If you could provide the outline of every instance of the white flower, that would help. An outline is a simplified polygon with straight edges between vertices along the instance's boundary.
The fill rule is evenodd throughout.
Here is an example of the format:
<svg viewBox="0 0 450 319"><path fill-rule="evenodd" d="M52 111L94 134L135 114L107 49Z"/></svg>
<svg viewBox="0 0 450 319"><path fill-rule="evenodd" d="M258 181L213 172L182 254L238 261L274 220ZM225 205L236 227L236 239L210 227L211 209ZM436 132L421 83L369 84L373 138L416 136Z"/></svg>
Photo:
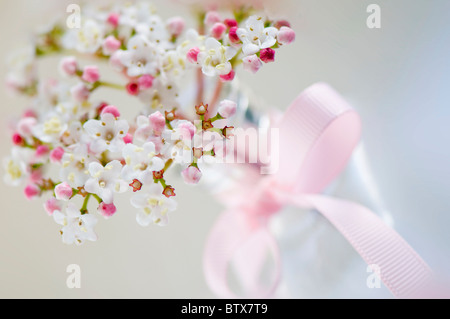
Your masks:
<svg viewBox="0 0 450 319"><path fill-rule="evenodd" d="M194 145L193 138L197 135L195 135L195 126L190 122L182 120L178 121L173 121L173 130L168 129L163 132L162 136L165 142L161 152L165 157L173 159L176 163L181 164L184 166L188 165L192 163L193 159L192 149Z"/></svg>
<svg viewBox="0 0 450 319"><path fill-rule="evenodd" d="M84 124L84 128L89 135L94 139L90 146L91 150L96 153L101 153L106 150L113 152L120 152L125 145L123 138L127 135L130 126L126 120L117 120L111 113L103 113L101 116L101 120L90 120Z"/></svg>
<svg viewBox="0 0 450 319"><path fill-rule="evenodd" d="M13 147L11 155L9 158L5 158L3 164L6 173L4 177L5 183L12 186L17 186L25 179L29 176L28 166L33 156L33 152L31 149L27 149L18 147Z"/></svg>
<svg viewBox="0 0 450 319"><path fill-rule="evenodd" d="M123 179L130 182L136 179L145 184L153 183L153 172L160 171L164 168L164 161L160 158L155 156L155 146L152 142L148 142L141 147L131 144L126 145L123 150L123 155L126 164L123 169L122 174Z"/></svg>
<svg viewBox="0 0 450 319"><path fill-rule="evenodd" d="M125 181L120 178L122 167L121 163L117 159L107 164L104 168L100 163L93 162L89 164L89 172L91 177L87 180L84 187L87 192L98 195L107 205L113 203L113 193L121 193L126 192L128 185Z"/></svg>
<svg viewBox="0 0 450 319"><path fill-rule="evenodd" d="M127 50L120 54L119 57L121 62L127 69L127 74L131 77L136 77L145 74L155 75L158 67L159 59L159 49L153 44L148 41L144 36L140 35L136 35L129 40L127 46Z"/></svg>
<svg viewBox="0 0 450 319"><path fill-rule="evenodd" d="M278 29L271 27L264 28L264 19L259 16L250 16L246 22L246 28L239 28L237 31L238 37L242 40L243 44L242 50L245 56L255 54L262 49L271 47L276 44L276 36L278 32Z"/></svg>
<svg viewBox="0 0 450 319"><path fill-rule="evenodd" d="M162 70L161 75L167 79L175 79L180 77L183 75L186 68L186 54L181 55L176 51L169 51L163 56L162 61Z"/></svg>
<svg viewBox="0 0 450 319"><path fill-rule="evenodd" d="M198 54L198 61L202 67L203 73L208 76L225 75L231 72L232 68L231 63L228 61L236 55L237 51L236 49L230 46L224 47L220 42L215 39L210 37L206 39L205 44L205 50Z"/></svg>
<svg viewBox="0 0 450 319"><path fill-rule="evenodd" d="M195 47L199 48L204 46L205 38L205 36L201 35L194 29L191 28L186 31L184 38L186 39L177 46L177 51L179 55L187 56L186 55L189 50Z"/></svg>
<svg viewBox="0 0 450 319"><path fill-rule="evenodd" d="M147 21L150 17L155 11L153 5L147 2L139 2L133 5L126 6L122 9L120 14L119 25L134 28L140 23Z"/></svg>
<svg viewBox="0 0 450 319"><path fill-rule="evenodd" d="M169 222L169 213L175 211L177 207L177 203L174 199L165 197L162 193L163 189L159 184L153 184L149 189L149 191L144 193L141 192L135 195L131 199L131 205L140 210L137 215L137 221L140 225L145 227L152 223L161 226L166 226Z"/></svg>
<svg viewBox="0 0 450 319"><path fill-rule="evenodd" d="M63 120L57 113L48 113L43 123L39 123L33 127L33 135L43 142L48 143L57 143L60 139L62 135L66 130L68 126Z"/></svg>
<svg viewBox="0 0 450 319"><path fill-rule="evenodd" d="M73 203L69 203L66 209L66 215L57 210L53 212L53 217L56 223L63 226L61 231L62 239L65 244L75 244L79 245L83 244L86 240L91 241L97 241L97 236L93 229L97 222L97 218L93 215L89 214L82 215L80 210Z"/></svg>
<svg viewBox="0 0 450 319"><path fill-rule="evenodd" d="M7 76L7 82L11 87L16 88L24 88L32 85L35 79L36 68L35 57L35 51L34 47L30 46L22 50L16 52L8 58L8 64L9 72Z"/></svg>
<svg viewBox="0 0 450 319"><path fill-rule="evenodd" d="M81 144L79 145L75 145L72 148L72 152L65 152L61 160L62 166L59 173L61 180L66 182L74 188L83 187L90 176L88 168L91 162L96 161L88 152L88 148L86 144Z"/></svg>
<svg viewBox="0 0 450 319"><path fill-rule="evenodd" d="M84 129L82 129L83 127L80 121L72 121L69 125L67 129L63 134L61 138L61 140L64 144L69 146L77 144L87 144L90 140L89 134L88 136Z"/></svg>
<svg viewBox="0 0 450 319"><path fill-rule="evenodd" d="M178 99L179 95L179 90L178 85L174 82L176 81L168 80L160 76L153 81L153 85L150 89L142 91L139 95L139 99L150 107L151 110L160 109L170 109L177 108L179 105Z"/></svg>
<svg viewBox="0 0 450 319"><path fill-rule="evenodd" d="M101 47L104 37L104 32L103 27L96 21L91 19L87 19L82 25L80 29L72 29L64 36L63 41L64 46L68 49L74 49L81 53L94 53Z"/></svg>
<svg viewBox="0 0 450 319"><path fill-rule="evenodd" d="M170 35L167 29L165 24L159 16L151 15L145 22L141 23L136 26L136 32L141 35L143 35L151 42L165 49L167 49L174 46L170 42Z"/></svg>

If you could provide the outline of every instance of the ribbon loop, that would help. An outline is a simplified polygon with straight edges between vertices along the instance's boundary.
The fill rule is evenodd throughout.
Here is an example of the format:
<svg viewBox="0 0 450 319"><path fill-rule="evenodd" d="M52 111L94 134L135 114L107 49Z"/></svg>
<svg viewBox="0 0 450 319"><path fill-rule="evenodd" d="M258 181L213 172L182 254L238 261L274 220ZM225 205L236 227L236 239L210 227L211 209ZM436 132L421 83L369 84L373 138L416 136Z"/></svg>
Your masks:
<svg viewBox="0 0 450 319"><path fill-rule="evenodd" d="M307 89L296 98L277 125L280 131L279 160L279 170L276 178L282 183L295 188L299 193L319 193L335 179L345 166L360 138L361 130L361 124L359 116L341 96L327 84L319 83Z"/></svg>

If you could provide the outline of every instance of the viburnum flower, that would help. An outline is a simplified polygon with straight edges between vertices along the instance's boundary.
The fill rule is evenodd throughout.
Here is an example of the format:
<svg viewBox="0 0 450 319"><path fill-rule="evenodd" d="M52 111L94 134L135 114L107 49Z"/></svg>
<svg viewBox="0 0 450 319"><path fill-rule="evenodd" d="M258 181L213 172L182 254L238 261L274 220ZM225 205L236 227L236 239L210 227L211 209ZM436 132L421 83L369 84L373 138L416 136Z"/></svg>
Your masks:
<svg viewBox="0 0 450 319"><path fill-rule="evenodd" d="M53 217L56 223L63 226L61 233L62 239L65 244L74 244L80 245L87 241L97 241L97 236L94 231L94 227L97 223L97 219L94 215L88 214L82 215L80 210L74 203L68 203L65 214L60 211L56 210L53 213Z"/></svg>
<svg viewBox="0 0 450 319"><path fill-rule="evenodd" d="M182 175L185 182L185 183L190 184L198 184L202 176L202 174L198 167L193 166L189 166L189 167L183 170Z"/></svg>
<svg viewBox="0 0 450 319"><path fill-rule="evenodd" d="M122 165L119 161L115 160L104 166L95 162L90 163L89 168L90 178L86 182L84 188L87 192L98 195L107 205L113 203L113 193L122 193L126 191L129 185L121 178Z"/></svg>
<svg viewBox="0 0 450 319"><path fill-rule="evenodd" d="M53 113L49 113L46 120L42 122L33 127L33 135L43 142L49 143L53 143L59 140L68 127L66 123L62 119L59 114Z"/></svg>
<svg viewBox="0 0 450 319"><path fill-rule="evenodd" d="M61 60L60 65L60 70L61 74L68 76L72 76L76 74L78 67L77 59L76 58L72 56L68 56Z"/></svg>
<svg viewBox="0 0 450 319"><path fill-rule="evenodd" d="M113 204L107 204L103 202L99 205L98 210L98 212L104 217L108 219L109 218L110 218L116 213L117 209L115 205Z"/></svg>
<svg viewBox="0 0 450 319"><path fill-rule="evenodd" d="M157 69L158 53L158 48L152 43L142 35L136 35L130 39L127 45L128 50L124 51L120 56L120 60L123 66L127 67L127 73L130 77L134 77L139 76L145 74L149 74L154 75Z"/></svg>
<svg viewBox="0 0 450 319"><path fill-rule="evenodd" d="M208 76L225 75L231 72L232 68L231 64L229 61L236 55L237 51L234 47L228 46L223 46L220 42L213 38L207 38L205 42L205 50L198 54L198 61L202 68L203 73Z"/></svg>
<svg viewBox="0 0 450 319"><path fill-rule="evenodd" d="M162 136L166 142L161 152L167 157L175 161L176 163L184 165L192 163L192 154L193 140L195 132L195 127L192 123L185 121L176 121L174 124L173 129L165 131Z"/></svg>
<svg viewBox="0 0 450 319"><path fill-rule="evenodd" d="M237 105L234 101L228 100L224 100L220 102L218 112L223 118L229 118L235 115L237 110Z"/></svg>
<svg viewBox="0 0 450 319"><path fill-rule="evenodd" d="M137 125L136 130L134 134L134 138L136 142L140 142L144 143L148 141L152 137L160 136L164 130L166 125L166 121L164 116L158 111L149 116L138 116L136 120Z"/></svg>
<svg viewBox="0 0 450 319"><path fill-rule="evenodd" d="M90 146L91 150L97 153L101 153L106 150L113 152L120 152L125 145L123 138L127 135L130 126L126 120L118 120L115 116L110 113L101 113L101 120L90 120L84 124L84 128L88 134L92 137L93 140Z"/></svg>
<svg viewBox="0 0 450 319"><path fill-rule="evenodd" d="M29 46L17 52L9 57L8 62L9 73L8 73L6 81L8 87L18 91L25 89L33 85L35 80L36 75L35 52L33 47Z"/></svg>
<svg viewBox="0 0 450 319"><path fill-rule="evenodd" d="M243 63L244 69L245 69L253 73L255 73L262 67L262 63L261 61L256 54L252 54L254 55L250 55L243 58Z"/></svg>
<svg viewBox="0 0 450 319"><path fill-rule="evenodd" d="M242 50L245 56L254 54L258 52L262 49L269 48L277 43L276 36L278 32L278 29L274 27L265 27L264 25L265 21L263 17L254 15L249 18L245 24L245 28L240 28L237 30L237 34L243 43Z"/></svg>
<svg viewBox="0 0 450 319"><path fill-rule="evenodd" d="M123 168L122 175L123 179L130 182L136 179L145 185L153 182L153 172L162 170L165 165L164 161L156 155L155 145L151 142L147 142L141 147L131 144L126 145L123 150L123 155L126 164Z"/></svg>
<svg viewBox="0 0 450 319"><path fill-rule="evenodd" d="M101 47L104 35L104 29L102 25L97 21L92 19L87 19L89 20L82 21L82 25L80 29L70 29L68 33L63 37L63 43L66 49L75 49L79 52L84 53L94 53Z"/></svg>
<svg viewBox="0 0 450 319"><path fill-rule="evenodd" d="M162 186L154 184L144 193L138 193L131 198L131 205L139 210L136 219L141 226L145 227L153 223L159 226L166 226L169 222L169 214L177 209L177 204L175 200L162 195Z"/></svg>
<svg viewBox="0 0 450 319"><path fill-rule="evenodd" d="M148 1L121 5L84 6L80 28L67 28L66 21L60 20L39 32L28 47L15 53L9 61L6 85L14 91L28 98L27 109L10 124L12 149L10 156L3 161L6 184L22 187L26 199L47 198L43 209L63 227L61 231L63 242L79 244L98 239L93 229L99 214L107 220L119 213L114 202L115 194L127 192L132 195L131 204L138 209L137 220L143 227L152 223L162 226L168 224L169 214L177 208L176 197L181 195L169 181L175 171L188 185L196 184L212 172L212 165L226 157L232 137L238 108L232 86L240 67L255 72L264 66L271 67L277 50L294 41L295 33L287 21L277 21L261 15L252 15L255 9L243 7L232 15L219 11L203 11L198 18L199 25L195 28L189 27L184 17L162 18ZM56 55L59 62L55 67L60 73L57 78L46 79L38 74L40 58ZM126 104L114 106L115 94L109 94L112 89L141 105ZM220 3L216 8L226 8ZM116 72L115 78L108 71Z"/></svg>
<svg viewBox="0 0 450 319"><path fill-rule="evenodd" d="M90 177L88 169L90 163L98 160L89 154L88 150L88 146L85 144L71 146L71 151L65 152L61 160L62 166L60 170L60 179L66 181L74 188L83 187L85 183Z"/></svg>

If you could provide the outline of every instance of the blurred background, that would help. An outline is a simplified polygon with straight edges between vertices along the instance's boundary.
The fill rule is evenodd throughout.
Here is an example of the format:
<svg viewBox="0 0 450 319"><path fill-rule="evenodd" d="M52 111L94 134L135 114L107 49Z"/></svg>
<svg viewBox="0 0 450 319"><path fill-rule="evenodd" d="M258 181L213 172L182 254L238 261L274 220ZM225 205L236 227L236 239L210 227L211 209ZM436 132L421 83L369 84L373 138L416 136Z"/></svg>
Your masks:
<svg viewBox="0 0 450 319"><path fill-rule="evenodd" d="M297 0L284 2L273 14L288 19L297 33L297 40L293 45L277 52L277 63L266 66L255 76L248 73L240 74L241 80L249 85L258 97L263 97L269 106L284 110L303 89L318 81L328 82L344 95L360 113L363 121L363 138L369 164L382 200L394 219L396 229L439 274L446 277L450 263L450 206L449 202L450 180L450 89L450 47L449 34L450 2L446 0L389 1L385 0ZM172 215L171 226L142 228L136 223L134 210L125 198L118 202L118 215L107 221L101 219L96 229L100 240L78 247L64 246L59 238L59 228L43 209L41 201L28 202L24 199L22 189L9 187L0 182L1 213L0 218L0 298L205 298L214 297L206 285L202 270L202 254L208 231L223 208L202 189L185 186L179 179L173 183L178 191L179 210ZM291 255L299 255L304 247L296 246L293 235L290 242L284 241L285 275L279 294L283 297L353 298L390 297L386 289L371 290L366 287L367 268L346 243L342 243L335 254L328 258L297 261ZM39 0L0 1L0 61L5 61L10 51L26 45L32 31L59 15L64 16L66 5L77 1ZM0 117L6 127L8 119L24 110L27 105L25 100L10 96L2 86L0 90ZM176 15L186 16L190 9L184 3L153 0L164 18ZM381 29L368 29L366 6L375 2L381 6ZM66 267L71 264L81 265L81 289L68 290ZM6 128L1 130L0 157L8 156L11 144ZM51 61L40 71L56 74L55 61ZM305 237L301 229L284 225L286 231ZM342 259L352 260L351 265L342 266ZM5 66L2 62L0 77L5 78ZM115 104L120 105L121 97L117 95ZM338 233L332 235L342 241Z"/></svg>

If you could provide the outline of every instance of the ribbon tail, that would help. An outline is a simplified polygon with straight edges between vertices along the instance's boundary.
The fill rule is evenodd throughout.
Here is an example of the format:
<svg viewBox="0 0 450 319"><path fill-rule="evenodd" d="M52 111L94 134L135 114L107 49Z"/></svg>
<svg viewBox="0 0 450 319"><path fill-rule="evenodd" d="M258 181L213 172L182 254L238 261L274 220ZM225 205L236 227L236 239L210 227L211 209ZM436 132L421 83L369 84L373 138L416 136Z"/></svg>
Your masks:
<svg viewBox="0 0 450 319"><path fill-rule="evenodd" d="M335 226L369 265L376 265L379 271L380 278L396 298L420 298L424 296L432 283L432 272L430 268L399 234L387 225L375 214L368 209L356 203L320 195L304 195L299 197L292 196L288 201L298 206L304 207L305 200L315 208Z"/></svg>
<svg viewBox="0 0 450 319"><path fill-rule="evenodd" d="M279 282L281 271L281 267L278 247L273 237L266 228L260 225L250 224L246 214L241 210L231 210L222 214L218 219L212 229L206 244L203 263L204 267L206 281L210 288L219 296L226 298L237 298L241 297L230 288L228 277L231 265L234 263L234 270L242 290L245 297L252 296L252 298L266 298L271 297ZM268 251L272 254L275 261L275 274L272 282L268 288L261 286L259 277L262 269L265 263Z"/></svg>

